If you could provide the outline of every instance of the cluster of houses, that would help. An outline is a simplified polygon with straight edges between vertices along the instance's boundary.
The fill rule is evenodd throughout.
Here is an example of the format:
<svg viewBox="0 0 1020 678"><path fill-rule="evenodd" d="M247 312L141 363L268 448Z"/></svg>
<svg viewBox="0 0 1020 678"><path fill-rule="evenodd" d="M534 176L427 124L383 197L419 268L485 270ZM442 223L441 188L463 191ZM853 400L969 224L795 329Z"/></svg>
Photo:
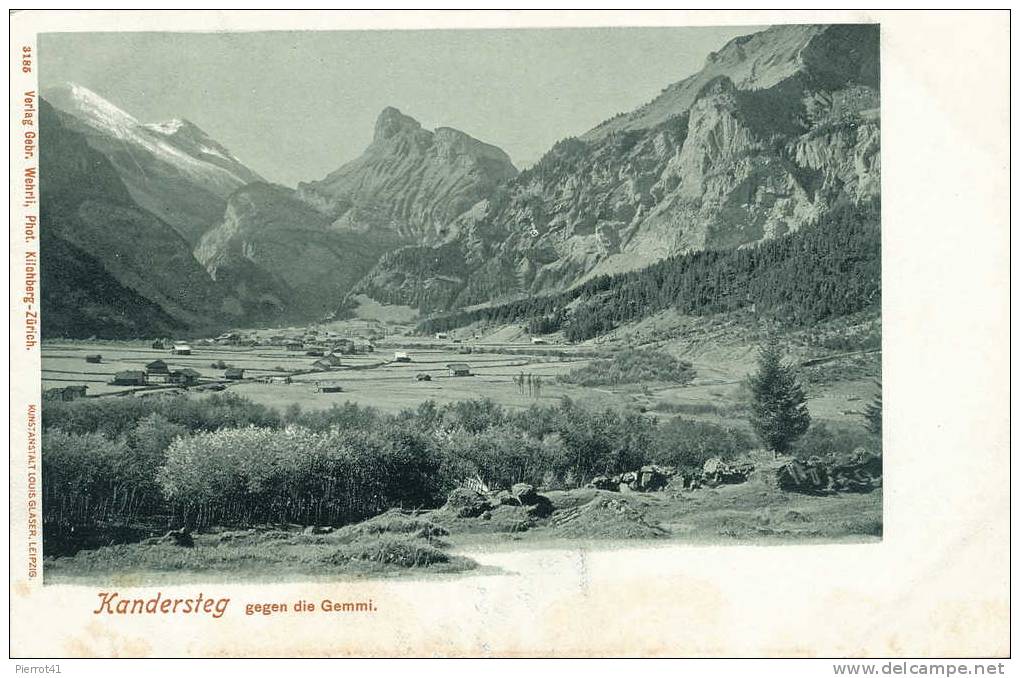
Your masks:
<svg viewBox="0 0 1020 678"><path fill-rule="evenodd" d="M198 384L201 374L192 368L184 368L171 370L169 366L165 361L158 359L147 364L144 370L125 370L117 372L110 383L114 385L145 385L156 383L172 384L184 386L190 386Z"/></svg>

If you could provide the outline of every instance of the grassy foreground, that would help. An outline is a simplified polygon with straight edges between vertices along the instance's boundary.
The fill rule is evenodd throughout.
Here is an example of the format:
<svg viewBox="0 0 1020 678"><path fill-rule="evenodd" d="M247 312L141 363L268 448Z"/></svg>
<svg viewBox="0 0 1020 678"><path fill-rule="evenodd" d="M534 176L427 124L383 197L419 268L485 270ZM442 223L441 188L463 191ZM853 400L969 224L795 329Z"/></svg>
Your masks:
<svg viewBox="0 0 1020 678"><path fill-rule="evenodd" d="M876 541L882 537L882 489L865 494L806 495L783 492L752 482L682 492L620 493L588 489L545 492L553 509L547 517L534 517L524 507L504 506L476 517L459 517L446 508L413 515L394 510L357 524L330 531L293 525L265 526L242 530L208 529L193 536L194 545L186 548L159 538L77 552L74 556L46 559L46 583L110 583L122 585L221 580L273 581L452 575L476 570L477 564L459 552L528 550L552 547L616 548L650 543L714 545L754 544L765 545Z"/></svg>

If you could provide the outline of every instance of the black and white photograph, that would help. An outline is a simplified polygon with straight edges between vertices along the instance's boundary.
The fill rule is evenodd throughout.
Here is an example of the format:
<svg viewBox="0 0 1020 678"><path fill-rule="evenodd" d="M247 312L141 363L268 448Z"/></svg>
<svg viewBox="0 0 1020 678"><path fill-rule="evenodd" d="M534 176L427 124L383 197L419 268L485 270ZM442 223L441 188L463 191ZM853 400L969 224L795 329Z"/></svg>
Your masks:
<svg viewBox="0 0 1020 678"><path fill-rule="evenodd" d="M686 646L624 636L596 647L571 636L558 640L465 631L476 622L450 617L449 646L416 636L384 644L310 646L308 654L545 656L873 654L862 635L799 648L788 634L710 640L733 626L740 594L761 611L800 595L806 621L827 606L892 604L895 595L838 593L841 578L876 577L878 559L902 547L906 522L942 515L891 498L918 491L928 471L903 455L924 455L903 431L917 392L953 402L963 392L941 378L964 379L967 352L903 391L903 370L946 335L908 314L952 312L899 291L914 272L898 245L918 224L888 215L888 200L925 210L923 198L892 190L906 173L921 181L928 169L883 160L883 88L899 111L931 82L888 88L911 64L896 38L905 18L865 14L691 13L686 23L663 13L577 15L574 25L541 25L547 14L443 12L403 20L395 13L310 15L280 11L273 29L257 13L179 12L71 13L11 47L23 86L12 82L12 163L12 210L15 272L11 359L29 403L11 415L28 433L11 470L25 485L28 533L27 580L47 597L75 599L85 624L148 625L182 615L198 624L274 622L335 612L365 628L393 615L395 590L459 600L457 610L510 622L543 598L545 624L612 594L630 614L648 614L666 584L683 602L666 616L714 619ZM212 645L98 645L88 634L63 650L80 656L212 653ZM957 482L992 478L976 439L974 452L959 449ZM769 584L802 572L832 580L834 592L810 601L807 583ZM953 108L917 107L918 125L953 118ZM920 258L937 251L942 225L928 221L931 236L915 244ZM226 656L259 655L235 634ZM956 248L943 266L962 270L970 253ZM757 558L768 561L754 578L735 575ZM968 145L959 137L941 136L931 145Z"/></svg>

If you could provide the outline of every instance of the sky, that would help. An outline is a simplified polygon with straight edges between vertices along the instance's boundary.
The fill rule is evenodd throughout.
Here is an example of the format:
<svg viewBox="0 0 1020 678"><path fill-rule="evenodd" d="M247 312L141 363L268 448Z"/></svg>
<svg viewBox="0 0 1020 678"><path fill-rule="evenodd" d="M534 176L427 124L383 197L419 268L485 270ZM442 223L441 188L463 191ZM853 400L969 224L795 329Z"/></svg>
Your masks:
<svg viewBox="0 0 1020 678"><path fill-rule="evenodd" d="M394 106L429 128L450 126L503 149L522 170L537 161L557 140L581 134L613 115L633 109L655 97L663 88L700 70L706 56L737 36L755 32L762 27L695 27L687 28L621 28L391 31L323 31L220 33L50 33L40 36L40 87L45 97L46 88L69 81L85 86L146 123L182 117L194 122L265 179L293 187L300 181L317 180L360 155L371 140L377 115L385 106Z"/></svg>

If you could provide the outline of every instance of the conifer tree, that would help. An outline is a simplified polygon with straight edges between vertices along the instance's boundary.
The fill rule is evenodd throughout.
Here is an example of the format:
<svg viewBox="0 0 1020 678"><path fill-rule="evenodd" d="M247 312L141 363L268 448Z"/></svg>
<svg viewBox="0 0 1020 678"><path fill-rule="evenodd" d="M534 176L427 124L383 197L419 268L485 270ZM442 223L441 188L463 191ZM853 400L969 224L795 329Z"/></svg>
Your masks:
<svg viewBox="0 0 1020 678"><path fill-rule="evenodd" d="M882 404L881 381L875 383L879 390L872 402L867 405L863 414L866 421L866 426L869 432L877 436L881 436L882 432Z"/></svg>
<svg viewBox="0 0 1020 678"><path fill-rule="evenodd" d="M772 337L760 348L757 372L749 377L748 384L752 396L750 422L755 432L767 448L778 454L787 452L793 442L807 431L811 421L806 402L806 395L797 380L792 367L783 362L782 350L777 339Z"/></svg>

